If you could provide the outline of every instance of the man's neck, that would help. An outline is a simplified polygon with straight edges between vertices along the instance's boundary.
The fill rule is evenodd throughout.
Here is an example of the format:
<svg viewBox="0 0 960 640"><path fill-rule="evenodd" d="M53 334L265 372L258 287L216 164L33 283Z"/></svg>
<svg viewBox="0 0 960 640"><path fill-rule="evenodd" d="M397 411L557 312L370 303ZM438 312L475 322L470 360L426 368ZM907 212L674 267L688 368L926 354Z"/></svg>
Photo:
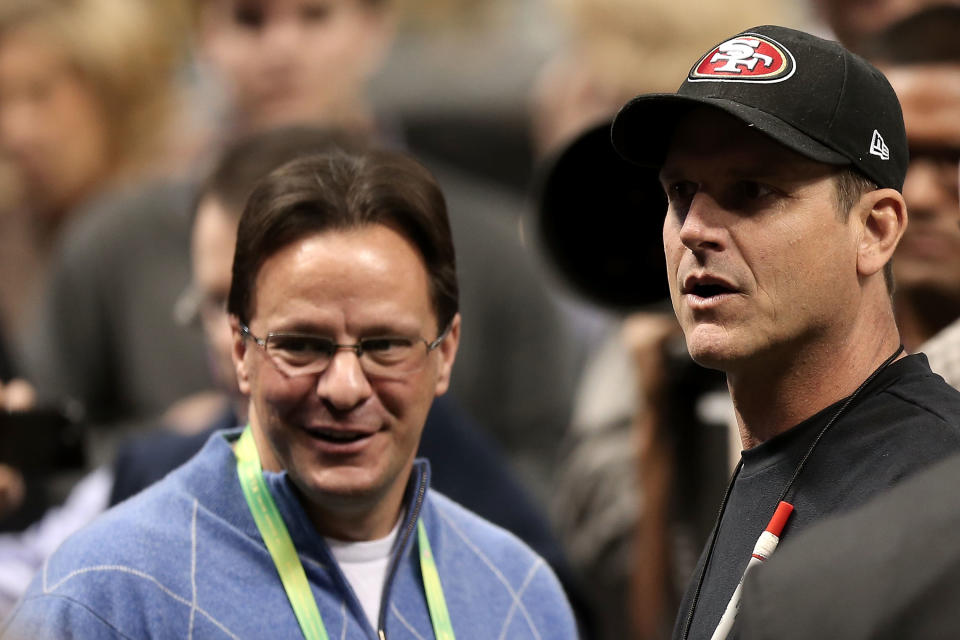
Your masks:
<svg viewBox="0 0 960 640"><path fill-rule="evenodd" d="M781 356L774 362L759 362L752 366L728 372L728 384L734 405L743 448L750 449L786 431L830 405L852 394L863 381L897 350L899 339L894 326L890 332L875 331L872 339L869 343L854 342L806 347L803 351L786 358Z"/></svg>
<svg viewBox="0 0 960 640"><path fill-rule="evenodd" d="M304 496L300 496L307 514L317 531L325 537L347 542L356 542L377 540L388 536L404 512L401 500L384 500L373 509L357 508L353 505L342 508L313 504Z"/></svg>

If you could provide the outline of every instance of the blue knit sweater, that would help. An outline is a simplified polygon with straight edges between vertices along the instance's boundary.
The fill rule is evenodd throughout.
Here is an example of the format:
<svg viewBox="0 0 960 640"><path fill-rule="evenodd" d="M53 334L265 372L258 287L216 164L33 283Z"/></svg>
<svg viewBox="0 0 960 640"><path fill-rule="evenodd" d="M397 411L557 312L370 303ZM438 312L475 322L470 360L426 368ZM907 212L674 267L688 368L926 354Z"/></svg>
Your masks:
<svg viewBox="0 0 960 640"><path fill-rule="evenodd" d="M0 631L3 638L298 638L302 633L243 496L230 443L240 431L216 432L197 456L150 489L115 507L64 543L50 559ZM417 461L408 489L406 517L396 543L379 619L386 640L434 638L416 552L415 520L418 515L425 521L457 640L498 638L560 640L576 637L575 623L563 592L548 566L515 537L463 509L440 494L427 492L430 471L425 461ZM365 618L361 605L305 513L285 472L263 474L297 549L330 638L376 640L378 635Z"/></svg>

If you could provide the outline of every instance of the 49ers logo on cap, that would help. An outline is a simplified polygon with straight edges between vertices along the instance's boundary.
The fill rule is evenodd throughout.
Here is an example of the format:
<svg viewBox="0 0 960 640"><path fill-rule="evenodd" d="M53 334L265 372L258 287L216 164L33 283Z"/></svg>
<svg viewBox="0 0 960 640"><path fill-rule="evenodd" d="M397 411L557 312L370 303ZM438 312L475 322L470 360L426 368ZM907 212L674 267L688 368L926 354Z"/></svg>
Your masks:
<svg viewBox="0 0 960 640"><path fill-rule="evenodd" d="M752 82L770 83L783 81L792 76L795 70L795 61L792 54L782 45L768 37L750 33L745 33L724 42L707 53L690 71L687 81Z"/></svg>

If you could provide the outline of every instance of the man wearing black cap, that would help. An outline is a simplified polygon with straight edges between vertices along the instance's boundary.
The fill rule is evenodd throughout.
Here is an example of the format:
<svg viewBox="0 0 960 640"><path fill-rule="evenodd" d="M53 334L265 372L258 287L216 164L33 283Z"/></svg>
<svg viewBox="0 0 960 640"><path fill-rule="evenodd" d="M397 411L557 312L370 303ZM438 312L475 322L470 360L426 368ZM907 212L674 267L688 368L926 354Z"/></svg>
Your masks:
<svg viewBox="0 0 960 640"><path fill-rule="evenodd" d="M674 631L674 638L723 638L733 626L744 570L771 553L779 537L788 537L824 516L854 507L915 471L960 448L960 395L931 373L923 355L904 355L891 304L890 259L907 223L907 210L901 193L908 157L900 104L882 73L835 43L786 28L765 26L747 30L714 47L695 63L677 93L639 96L625 106L613 122L613 144L622 155L639 164L658 167L668 203L663 233L671 297L691 355L699 364L726 372L744 449L716 526L688 588Z"/></svg>

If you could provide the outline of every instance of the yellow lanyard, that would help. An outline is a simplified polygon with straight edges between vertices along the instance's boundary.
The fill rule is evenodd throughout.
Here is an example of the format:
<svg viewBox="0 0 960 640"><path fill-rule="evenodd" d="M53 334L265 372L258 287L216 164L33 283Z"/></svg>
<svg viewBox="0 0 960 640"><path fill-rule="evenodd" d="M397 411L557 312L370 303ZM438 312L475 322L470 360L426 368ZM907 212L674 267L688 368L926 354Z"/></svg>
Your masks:
<svg viewBox="0 0 960 640"><path fill-rule="evenodd" d="M328 640L328 636L301 563L287 529L263 478L261 464L249 424L244 430L236 446L237 470L243 492L258 529L276 566L280 578L304 636L308 640ZM435 635L438 640L456 640L453 631L440 580L423 522L418 520L418 542L420 561L428 607Z"/></svg>

